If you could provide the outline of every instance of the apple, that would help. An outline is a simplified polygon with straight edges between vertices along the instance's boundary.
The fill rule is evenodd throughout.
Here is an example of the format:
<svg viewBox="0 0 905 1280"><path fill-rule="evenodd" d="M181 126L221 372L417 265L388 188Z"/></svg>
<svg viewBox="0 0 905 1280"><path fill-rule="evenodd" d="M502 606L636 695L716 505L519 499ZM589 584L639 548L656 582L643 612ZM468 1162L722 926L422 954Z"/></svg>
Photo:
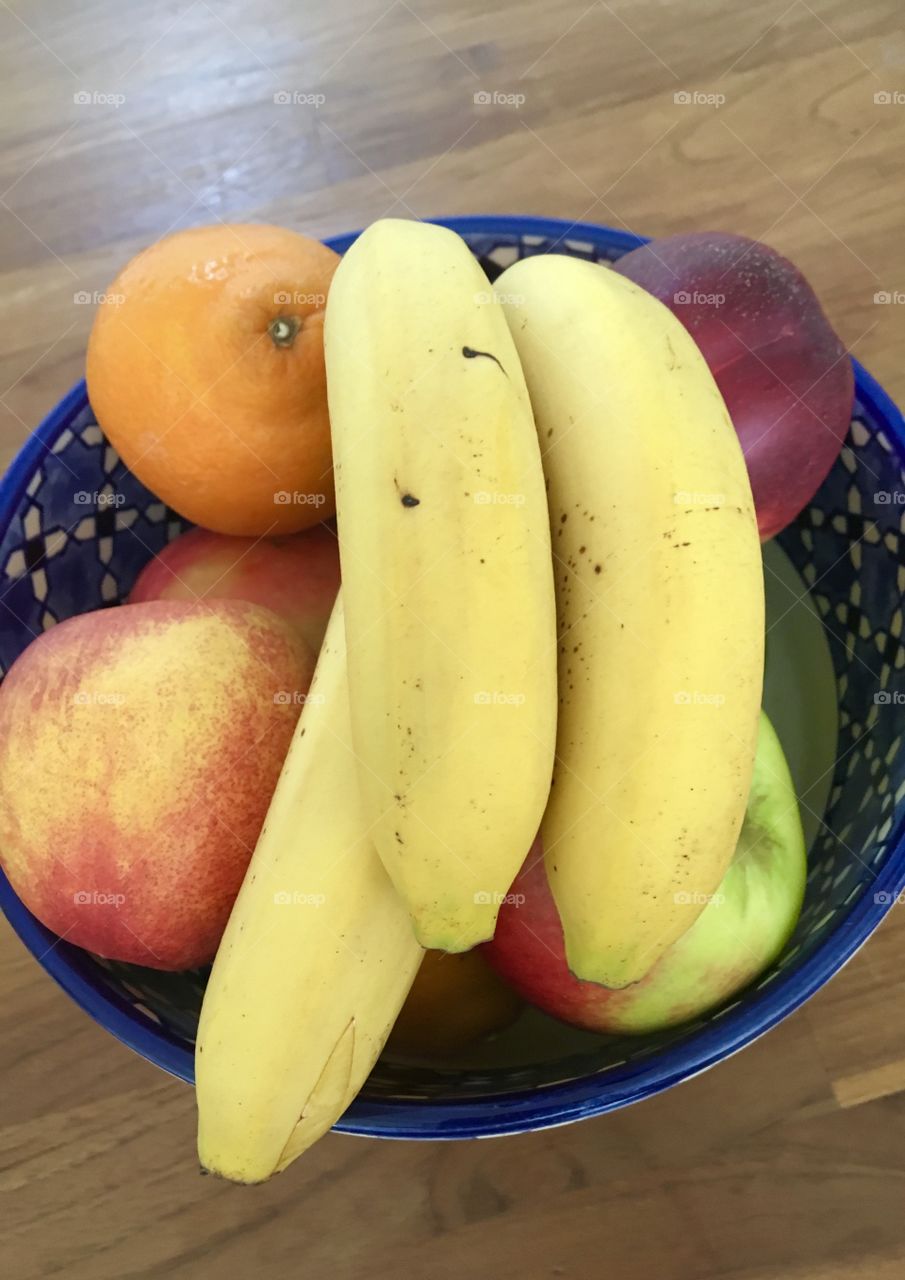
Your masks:
<svg viewBox="0 0 905 1280"><path fill-rule="evenodd" d="M651 242L621 257L613 268L659 298L683 322L704 355L729 410L747 462L762 540L773 536L793 520L814 496L839 454L851 423L854 389L853 364L812 289L796 267L770 247L745 237L721 232L679 234Z"/></svg>
<svg viewBox="0 0 905 1280"><path fill-rule="evenodd" d="M332 527L322 524L298 534L258 538L232 536L195 528L177 537L142 569L128 598L133 603L159 599L184 600L227 598L247 601L267 607L293 624L317 657L340 584L340 570L337 537Z"/></svg>
<svg viewBox="0 0 905 1280"><path fill-rule="evenodd" d="M483 947L492 967L525 999L559 1019L585 1029L612 1034L643 1034L679 1024L723 1003L757 977L781 953L800 915L806 878L806 852L797 799L781 745L766 715L762 712L750 798L734 856L720 886L690 929L666 952L642 981L619 991L575 978L566 965L561 924L547 881L539 839L535 844L501 908L494 939Z"/></svg>
<svg viewBox="0 0 905 1280"><path fill-rule="evenodd" d="M166 970L194 968L212 960L259 834L312 673L309 649L287 622L259 606L227 600L201 605L167 601L126 605L73 617L40 635L15 661L0 687L0 861L13 888L32 913L56 934L101 956Z"/></svg>

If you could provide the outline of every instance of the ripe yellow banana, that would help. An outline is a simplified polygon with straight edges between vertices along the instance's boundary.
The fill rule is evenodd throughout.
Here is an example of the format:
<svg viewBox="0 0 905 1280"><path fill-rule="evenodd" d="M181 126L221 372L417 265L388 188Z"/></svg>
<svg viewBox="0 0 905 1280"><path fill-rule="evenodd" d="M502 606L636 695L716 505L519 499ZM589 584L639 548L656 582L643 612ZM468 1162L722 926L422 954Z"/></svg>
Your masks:
<svg viewBox="0 0 905 1280"><path fill-rule="evenodd" d="M548 877L563 923L569 967L580 977L618 988L641 979L668 947L688 929L716 890L732 857L746 808L755 752L763 675L764 607L760 545L745 463L725 405L703 358L684 328L660 302L603 266L551 254L518 261L496 281L527 380L544 455L557 587L560 700L556 771L542 831Z"/></svg>
<svg viewBox="0 0 905 1280"><path fill-rule="evenodd" d="M403 1004L423 954L412 935L408 914L377 856L361 814L350 736L342 604L336 601L315 674L254 854L216 957L204 999L196 1046L199 1157L204 1168L237 1182L256 1183L285 1168L338 1119L363 1085Z"/></svg>
<svg viewBox="0 0 905 1280"><path fill-rule="evenodd" d="M555 609L548 520L540 453L524 379L502 310L464 241L449 230L423 223L387 220L373 224L347 252L332 281L325 319L325 347L345 606L352 725L364 806L382 860L410 910L418 939L426 947L460 952L492 936L499 907L534 837L549 791L555 740Z"/></svg>

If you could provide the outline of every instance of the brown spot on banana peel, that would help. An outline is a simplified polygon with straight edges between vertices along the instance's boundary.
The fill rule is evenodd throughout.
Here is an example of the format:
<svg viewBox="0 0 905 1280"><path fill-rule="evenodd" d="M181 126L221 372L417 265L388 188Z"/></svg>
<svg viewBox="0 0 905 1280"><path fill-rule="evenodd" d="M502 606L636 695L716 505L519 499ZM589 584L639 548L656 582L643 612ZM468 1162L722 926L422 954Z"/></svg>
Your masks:
<svg viewBox="0 0 905 1280"><path fill-rule="evenodd" d="M420 505L420 500L409 492L403 490L398 481L398 478L394 475L393 480L397 493L399 493L401 504L407 508L412 508Z"/></svg>
<svg viewBox="0 0 905 1280"><path fill-rule="evenodd" d="M273 1172L281 1172L316 1141L326 1133L343 1113L350 1101L352 1071L355 1043L355 1021L352 1017L332 1050L316 1083L304 1106L299 1120L291 1133Z"/></svg>
<svg viewBox="0 0 905 1280"><path fill-rule="evenodd" d="M493 353L477 350L467 346L462 346L462 355L467 359L472 359L480 357L487 358L495 362L502 372L508 377L505 369L498 358Z"/></svg>

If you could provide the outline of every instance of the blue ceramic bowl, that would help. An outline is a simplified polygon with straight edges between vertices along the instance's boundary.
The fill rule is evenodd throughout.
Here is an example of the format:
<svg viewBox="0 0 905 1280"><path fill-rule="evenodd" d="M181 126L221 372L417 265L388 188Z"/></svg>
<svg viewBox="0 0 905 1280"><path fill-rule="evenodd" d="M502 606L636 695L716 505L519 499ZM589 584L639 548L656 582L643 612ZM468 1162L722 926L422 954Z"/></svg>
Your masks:
<svg viewBox="0 0 905 1280"><path fill-rule="evenodd" d="M857 366L857 399L847 448L812 504L780 540L802 577L824 623L835 672L840 738L824 822L812 847L806 903L798 929L779 961L732 1004L672 1032L633 1040L564 1034L538 1016L508 1061L420 1064L384 1055L362 1093L336 1127L343 1132L398 1138L450 1138L507 1134L572 1121L648 1097L720 1061L769 1029L807 999L843 965L874 930L905 885L905 759L902 749L905 661L902 637L902 597L905 592L905 424L899 411L870 376ZM100 434L81 383L64 398L26 443L0 486L0 667L4 672L35 634L64 618L122 600L145 562L185 525L126 470ZM170 975L104 961L58 939L33 918L0 875L0 905L24 944L76 1002L105 1028L152 1062L188 1082L193 1079L193 1040L205 973ZM642 240L607 228L533 218L473 217L446 221L464 236L492 278L519 256L552 251L612 261ZM351 234L329 242L341 252L355 239ZM118 506L95 497L116 492Z"/></svg>

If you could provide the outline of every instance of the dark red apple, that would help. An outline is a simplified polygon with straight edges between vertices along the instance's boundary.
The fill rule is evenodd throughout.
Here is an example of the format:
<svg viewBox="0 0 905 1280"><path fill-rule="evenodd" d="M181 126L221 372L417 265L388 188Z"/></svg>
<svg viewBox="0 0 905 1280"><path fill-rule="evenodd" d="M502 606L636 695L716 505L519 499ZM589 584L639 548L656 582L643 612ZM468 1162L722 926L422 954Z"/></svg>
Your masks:
<svg viewBox="0 0 905 1280"><path fill-rule="evenodd" d="M854 389L853 364L808 282L793 264L764 243L718 231L676 235L651 242L623 256L613 268L659 298L681 320L699 346L724 397L747 461L762 540L773 536L793 520L815 494L839 454L851 420Z"/></svg>

